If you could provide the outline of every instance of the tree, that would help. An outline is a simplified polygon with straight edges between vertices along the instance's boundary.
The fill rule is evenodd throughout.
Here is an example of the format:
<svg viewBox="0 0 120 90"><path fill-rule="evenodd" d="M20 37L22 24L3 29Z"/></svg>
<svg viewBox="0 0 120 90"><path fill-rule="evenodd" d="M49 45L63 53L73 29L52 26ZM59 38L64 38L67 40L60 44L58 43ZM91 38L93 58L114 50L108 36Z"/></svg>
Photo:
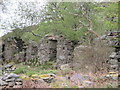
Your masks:
<svg viewBox="0 0 120 90"><path fill-rule="evenodd" d="M50 34L61 35L61 34L68 39L72 40L76 42L80 41L80 40L82 36L82 40L84 39L88 41L86 42L92 43L92 41L95 37L99 37L107 31L112 30L112 31L116 29L117 29L117 7L118 9L117 3L104 3L86 2L63 2L49 2L43 10L42 13L42 17L41 15L38 9L34 11L33 9L35 8L34 5L36 3L25 3L22 5L20 2L19 14L22 21L25 20L25 22L30 22L20 25L16 25L19 26L30 26L20 30L21 33L23 31L24 33L20 36L26 40L32 39L33 40L38 40L38 36L39 38L39 39L45 35L46 34ZM25 7L22 7L23 5ZM37 3L36 6L37 8ZM32 8L29 8L30 7ZM26 24L28 25L25 25ZM33 25L35 26L32 26Z"/></svg>
<svg viewBox="0 0 120 90"><path fill-rule="evenodd" d="M77 42L80 38L80 36L86 34L84 33L88 31L92 33L93 33L97 36L101 36L96 32L94 31L95 23L96 21L97 23L97 16L95 10L94 12L94 8L97 7L96 4L97 3L80 3L65 2L61 3L49 3L47 9L48 10L45 15L46 15L44 23L43 22L41 23L39 28L40 30L43 29L47 32L51 32L55 34L63 34L68 38L72 40L76 40ZM47 31L44 29L46 29L49 28L49 31ZM42 26L46 26L47 27L42 27Z"/></svg>

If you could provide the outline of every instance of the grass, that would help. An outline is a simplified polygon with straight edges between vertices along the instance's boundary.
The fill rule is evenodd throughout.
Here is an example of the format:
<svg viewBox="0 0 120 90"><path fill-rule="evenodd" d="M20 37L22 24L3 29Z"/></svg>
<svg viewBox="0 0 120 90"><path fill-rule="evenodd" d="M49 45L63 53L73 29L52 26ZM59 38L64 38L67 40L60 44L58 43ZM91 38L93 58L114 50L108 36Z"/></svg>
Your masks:
<svg viewBox="0 0 120 90"><path fill-rule="evenodd" d="M46 69L47 68L43 68L45 69L41 68L41 66L36 67L34 66L23 65L22 63L17 65L18 66L16 70L14 71L13 72L13 73L18 74L24 74L28 76L30 76L34 74L45 74L52 73L56 74L58 71L59 70Z"/></svg>
<svg viewBox="0 0 120 90"><path fill-rule="evenodd" d="M79 86L73 84L67 79L61 77L66 77L66 74L67 76L70 71L71 73L71 70L61 70L63 71L59 70L51 69L46 69L44 70L40 67L42 66L34 67L36 66L31 66L20 64L16 65L17 67L17 69L13 72L19 75L23 74L30 77L34 74L42 75L43 74L53 73L56 74L57 78L56 76L55 81L50 84L50 87L53 88L79 88ZM95 77L98 78L94 81L96 81L96 84L95 88L102 88L100 87L104 88L102 87L107 88L112 88L117 87L117 82L116 81L112 82L114 81L109 82L111 81L106 81L102 83L103 82L97 82L99 80L96 80L100 78L99 77ZM63 76L58 76L61 75Z"/></svg>
<svg viewBox="0 0 120 90"><path fill-rule="evenodd" d="M13 70L13 73L18 74L24 73L23 74L27 72L27 67L25 66L17 68L14 72Z"/></svg>

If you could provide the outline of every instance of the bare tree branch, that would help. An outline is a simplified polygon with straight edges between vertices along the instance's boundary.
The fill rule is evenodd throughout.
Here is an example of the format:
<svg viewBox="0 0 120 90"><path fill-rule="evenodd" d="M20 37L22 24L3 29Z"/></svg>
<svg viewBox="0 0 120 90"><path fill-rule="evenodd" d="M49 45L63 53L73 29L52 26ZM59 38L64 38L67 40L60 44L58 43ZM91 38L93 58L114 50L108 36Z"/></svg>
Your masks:
<svg viewBox="0 0 120 90"><path fill-rule="evenodd" d="M36 34L31 31L30 33L32 33L32 35L42 38L43 37L38 34Z"/></svg>

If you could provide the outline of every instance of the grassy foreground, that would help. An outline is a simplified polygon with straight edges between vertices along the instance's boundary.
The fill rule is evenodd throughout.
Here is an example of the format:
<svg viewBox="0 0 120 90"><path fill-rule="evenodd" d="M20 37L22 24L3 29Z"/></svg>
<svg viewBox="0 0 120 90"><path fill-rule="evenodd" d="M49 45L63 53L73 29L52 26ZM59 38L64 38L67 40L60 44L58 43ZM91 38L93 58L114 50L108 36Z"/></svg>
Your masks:
<svg viewBox="0 0 120 90"><path fill-rule="evenodd" d="M50 68L45 69L41 68L41 66L36 67L34 66L23 65L22 63L20 64L15 65L17 66L15 71L12 72L21 76L26 76L31 77L35 75L45 75L49 73L52 73L56 75L56 79L55 77L52 83L46 83L45 87L44 86L45 85L41 83L40 85L41 85L43 89L43 87L46 88L46 87L51 88L84 88L84 87L81 83L80 85L81 81L80 83L76 83L76 81L68 79L68 77L72 77L72 74L74 71L70 69L68 70L69 69L65 70L64 70L48 69ZM98 72L94 74L92 73L88 73L84 74L86 73L83 74L82 72L78 71L77 74L78 72L81 76L85 76L88 80L89 77L89 81L94 83L94 85L92 85L92 88L116 88L118 83L117 80L107 79L103 77L106 75L107 75L109 74L101 71L98 71ZM26 87L31 88L30 82L34 84L31 79L29 79L26 77L24 77L23 81L27 84L29 85ZM87 86L85 87L89 88L91 87ZM81 82L84 83L84 81Z"/></svg>

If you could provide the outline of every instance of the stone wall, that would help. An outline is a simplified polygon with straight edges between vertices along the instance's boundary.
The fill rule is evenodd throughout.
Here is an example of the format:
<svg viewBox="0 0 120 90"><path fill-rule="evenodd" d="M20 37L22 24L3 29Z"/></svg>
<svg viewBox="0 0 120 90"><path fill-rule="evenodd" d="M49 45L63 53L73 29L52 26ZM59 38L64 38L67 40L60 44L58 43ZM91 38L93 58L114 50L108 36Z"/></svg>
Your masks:
<svg viewBox="0 0 120 90"><path fill-rule="evenodd" d="M13 38L9 38L4 41L3 46L5 47L1 47L5 50L3 50L3 54L5 61L10 61L21 62L25 62L25 64L38 66L39 65L43 64L48 61L54 62L57 63L57 67L61 65L62 64L70 63L72 60L73 56L72 51L73 53L74 47L73 42L62 37L51 35L47 35L41 39L39 43L38 43L34 41L29 41L29 43L27 44L23 43L25 42L21 40L23 39L19 39L15 37Z"/></svg>
<svg viewBox="0 0 120 90"><path fill-rule="evenodd" d="M116 72L117 71L118 73L119 69L120 63L119 65L120 59L120 42L115 39L113 39L119 37L120 32L111 32L111 34L109 34L109 37L113 38L112 42L113 41L114 42L112 46L116 49L111 53L112 54L108 57L110 57L109 63L110 65L109 69L111 70L109 71L115 71Z"/></svg>
<svg viewBox="0 0 120 90"><path fill-rule="evenodd" d="M4 59L7 61L13 60L14 58L14 54L16 54L18 52L17 49L15 42L13 39L14 38L10 38L6 40L3 42L3 51Z"/></svg>
<svg viewBox="0 0 120 90"><path fill-rule="evenodd" d="M22 41L23 40L15 37L11 37L13 38L8 38L2 42L2 59L6 61L7 62L12 61L16 61L20 59L17 57L19 57L18 54L24 50L24 42ZM21 56L20 55L20 57L21 57Z"/></svg>
<svg viewBox="0 0 120 90"><path fill-rule="evenodd" d="M120 56L120 46L118 42L116 45L116 41L114 39L116 36L116 34L110 34L94 41L94 45L90 46L83 46L81 45L74 48L74 43L71 41L66 39L62 36L47 35L41 39L39 43L38 43L34 41L29 41L28 45L27 43L26 45L23 40L15 37L6 39L2 44L2 54L1 56L3 60L7 61L24 62L27 64L31 65L38 66L45 63L45 62L50 61L54 62L58 65L55 66L58 68L63 64L71 64L71 66L76 68L79 67L79 69L88 71L94 69L98 70L104 68L104 66L107 67L107 66L106 62L110 62L109 63L111 66L108 68L114 68L112 69L118 70L118 63ZM110 56L110 60L108 61L109 57L109 54ZM111 54L112 52L112 55L110 55Z"/></svg>
<svg viewBox="0 0 120 90"><path fill-rule="evenodd" d="M2 63L2 39L0 37L0 63Z"/></svg>
<svg viewBox="0 0 120 90"><path fill-rule="evenodd" d="M29 42L26 48L25 55L25 60L26 64L33 65L35 65L38 61L37 62L38 54L38 43L37 43L34 41L29 41Z"/></svg>
<svg viewBox="0 0 120 90"><path fill-rule="evenodd" d="M38 57L39 55L39 63L42 64L47 61L56 61L56 54L57 50L56 52L57 44L57 40L55 39L50 39L46 37L44 38L40 41L39 47L38 51L39 49Z"/></svg>
<svg viewBox="0 0 120 90"><path fill-rule="evenodd" d="M62 64L64 64L71 63L73 60L73 55L74 45L72 41L64 39L64 37L62 37L58 39L57 44L57 66L58 64L57 68L58 67Z"/></svg>
<svg viewBox="0 0 120 90"><path fill-rule="evenodd" d="M118 55L119 50L118 49L116 53L115 45L117 41L116 40L116 35L112 33L109 33L109 34L99 37L101 38L96 38L93 43L92 45L80 45L76 47L75 46L74 52L73 65L72 65L74 70L79 70L83 72L96 72L104 69L104 71L108 71L113 70L111 71L118 70L118 62L117 57L119 56L120 58L120 55ZM109 57L110 55L110 59Z"/></svg>

